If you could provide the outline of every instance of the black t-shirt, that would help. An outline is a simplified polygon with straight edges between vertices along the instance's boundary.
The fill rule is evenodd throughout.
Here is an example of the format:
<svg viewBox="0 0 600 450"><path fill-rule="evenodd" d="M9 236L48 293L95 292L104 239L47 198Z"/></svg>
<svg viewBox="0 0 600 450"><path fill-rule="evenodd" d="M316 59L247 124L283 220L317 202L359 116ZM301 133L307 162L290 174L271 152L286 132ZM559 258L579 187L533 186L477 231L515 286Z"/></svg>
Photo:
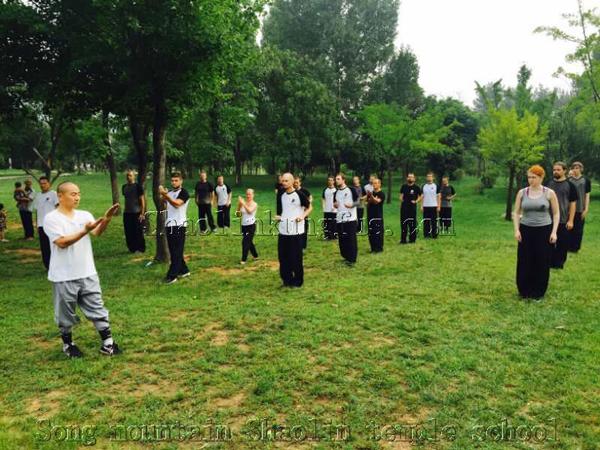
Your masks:
<svg viewBox="0 0 600 450"><path fill-rule="evenodd" d="M124 213L141 213L141 204L139 199L144 193L143 189L139 183L135 183L131 184L127 183L122 186L122 193L125 198L125 206Z"/></svg>
<svg viewBox="0 0 600 450"><path fill-rule="evenodd" d="M215 191L211 183L207 181L206 182L198 181L195 187L195 192L197 197L200 204L211 204L211 193Z"/></svg>
<svg viewBox="0 0 600 450"><path fill-rule="evenodd" d="M410 208L417 206L411 202L416 201L420 196L422 192L420 187L416 184L408 185L410 184L405 184L401 187L400 192L403 196L402 208Z"/></svg>
<svg viewBox="0 0 600 450"><path fill-rule="evenodd" d="M310 191L303 187L302 187L297 191L301 192L308 200L311 195Z"/></svg>
<svg viewBox="0 0 600 450"><path fill-rule="evenodd" d="M378 203L374 203L368 202L367 207L368 218L383 218L383 205L385 201L385 196L384 192L380 190L379 192L372 191L372 197L382 200Z"/></svg>

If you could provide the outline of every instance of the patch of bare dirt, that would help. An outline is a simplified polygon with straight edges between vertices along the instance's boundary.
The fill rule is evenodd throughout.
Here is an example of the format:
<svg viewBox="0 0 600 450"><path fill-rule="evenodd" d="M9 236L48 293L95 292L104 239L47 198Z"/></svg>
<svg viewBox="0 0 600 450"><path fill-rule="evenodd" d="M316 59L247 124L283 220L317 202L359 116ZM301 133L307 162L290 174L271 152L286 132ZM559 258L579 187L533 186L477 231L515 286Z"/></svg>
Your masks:
<svg viewBox="0 0 600 450"><path fill-rule="evenodd" d="M243 392L229 398L217 398L212 400L212 405L218 408L239 408L243 402L245 398L245 394Z"/></svg>
<svg viewBox="0 0 600 450"><path fill-rule="evenodd" d="M244 352L248 352L252 349L251 348L249 345L242 343L240 343L235 346L240 350Z"/></svg>
<svg viewBox="0 0 600 450"><path fill-rule="evenodd" d="M35 337L31 338L30 339L31 343L36 347L37 347L45 350L53 348L58 346L57 342L52 342Z"/></svg>
<svg viewBox="0 0 600 450"><path fill-rule="evenodd" d="M31 399L27 402L26 411L28 414L37 418L47 418L58 414L60 410L60 399L65 396L65 391L58 389L50 392L42 396Z"/></svg>
<svg viewBox="0 0 600 450"><path fill-rule="evenodd" d="M6 252L10 254L17 254L23 256L41 256L41 251L36 249L7 249Z"/></svg>

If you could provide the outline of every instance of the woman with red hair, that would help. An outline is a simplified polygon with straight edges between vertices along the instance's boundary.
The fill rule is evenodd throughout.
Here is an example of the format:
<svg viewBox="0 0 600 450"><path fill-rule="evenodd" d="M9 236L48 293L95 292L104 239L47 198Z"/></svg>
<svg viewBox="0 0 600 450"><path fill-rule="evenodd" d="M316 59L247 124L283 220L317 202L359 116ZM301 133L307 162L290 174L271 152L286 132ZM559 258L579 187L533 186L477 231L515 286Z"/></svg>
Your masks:
<svg viewBox="0 0 600 450"><path fill-rule="evenodd" d="M522 298L539 301L545 295L548 285L553 244L557 242L557 231L560 220L560 212L557 197L554 191L542 185L545 174L544 168L536 165L531 167L528 171L528 177L529 187L520 190L517 196L513 218L515 237L518 242L517 275L517 287Z"/></svg>

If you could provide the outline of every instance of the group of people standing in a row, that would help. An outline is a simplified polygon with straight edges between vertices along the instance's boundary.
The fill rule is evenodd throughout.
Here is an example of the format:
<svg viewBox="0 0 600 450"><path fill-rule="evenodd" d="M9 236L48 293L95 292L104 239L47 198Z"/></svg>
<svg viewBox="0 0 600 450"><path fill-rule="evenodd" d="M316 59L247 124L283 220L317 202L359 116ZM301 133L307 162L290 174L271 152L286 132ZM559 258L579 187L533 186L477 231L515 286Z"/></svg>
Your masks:
<svg viewBox="0 0 600 450"><path fill-rule="evenodd" d="M567 165L562 162L556 162L553 167L553 178L544 187L545 170L539 166L532 166L528 171L528 180L529 186L519 191L517 195L513 217L515 237L518 242L517 279L517 287L522 298L539 301L545 294L548 286L551 268L563 269L568 252L577 253L581 247L585 222L590 202L591 182L583 176L583 165L579 162L573 163L567 179Z"/></svg>

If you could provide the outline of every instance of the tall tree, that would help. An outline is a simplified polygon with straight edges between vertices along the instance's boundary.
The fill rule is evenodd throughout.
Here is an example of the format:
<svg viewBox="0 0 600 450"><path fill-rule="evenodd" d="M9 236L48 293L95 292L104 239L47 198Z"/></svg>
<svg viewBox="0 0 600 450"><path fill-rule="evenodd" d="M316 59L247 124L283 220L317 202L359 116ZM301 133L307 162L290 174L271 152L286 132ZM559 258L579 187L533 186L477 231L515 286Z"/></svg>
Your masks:
<svg viewBox="0 0 600 450"><path fill-rule="evenodd" d="M352 135L358 127L354 114L362 108L369 83L381 72L393 53L398 19L399 0L275 0L264 26L264 39L266 43L284 50L291 50L314 61L318 61L317 79L325 84L337 100L341 118L348 132L346 139L340 140L334 151L335 169L339 170L342 153L354 140Z"/></svg>
<svg viewBox="0 0 600 450"><path fill-rule="evenodd" d="M548 131L546 126L539 127L538 117L526 111L520 120L515 107L508 111L502 108L491 111L491 121L482 128L479 138L482 146L481 151L483 155L508 170L509 182L507 194L506 211L505 217L509 222L511 219L514 183L516 175L529 165L541 161L544 148L542 144L546 138Z"/></svg>

